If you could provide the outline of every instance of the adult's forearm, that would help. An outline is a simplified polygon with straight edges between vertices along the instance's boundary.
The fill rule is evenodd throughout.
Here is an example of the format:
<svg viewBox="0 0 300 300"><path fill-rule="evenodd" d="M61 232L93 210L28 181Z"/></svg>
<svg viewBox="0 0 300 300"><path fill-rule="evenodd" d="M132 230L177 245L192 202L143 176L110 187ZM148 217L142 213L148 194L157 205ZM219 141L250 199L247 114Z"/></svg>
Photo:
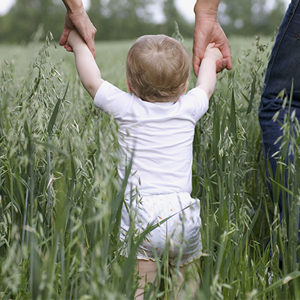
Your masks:
<svg viewBox="0 0 300 300"><path fill-rule="evenodd" d="M77 12L81 12L81 10L84 10L82 0L62 0L68 11L72 13Z"/></svg>
<svg viewBox="0 0 300 300"><path fill-rule="evenodd" d="M197 0L196 5L195 3L194 11L196 15L197 16L201 15L205 15L217 18L217 14L220 1L221 0Z"/></svg>

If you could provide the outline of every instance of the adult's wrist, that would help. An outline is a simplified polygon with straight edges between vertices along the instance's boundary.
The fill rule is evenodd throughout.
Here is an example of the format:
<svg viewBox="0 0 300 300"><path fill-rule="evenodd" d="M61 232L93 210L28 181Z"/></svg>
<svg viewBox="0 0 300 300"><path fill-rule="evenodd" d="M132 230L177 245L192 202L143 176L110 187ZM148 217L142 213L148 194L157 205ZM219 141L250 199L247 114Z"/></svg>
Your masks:
<svg viewBox="0 0 300 300"><path fill-rule="evenodd" d="M63 0L63 2L65 5L67 9L68 13L75 14L79 14L83 12L84 12L84 8L83 4L81 0Z"/></svg>
<svg viewBox="0 0 300 300"><path fill-rule="evenodd" d="M196 19L200 18L202 19L206 18L210 19L217 20L218 7L219 7L220 0L197 0L197 1L194 7L194 11L196 16Z"/></svg>

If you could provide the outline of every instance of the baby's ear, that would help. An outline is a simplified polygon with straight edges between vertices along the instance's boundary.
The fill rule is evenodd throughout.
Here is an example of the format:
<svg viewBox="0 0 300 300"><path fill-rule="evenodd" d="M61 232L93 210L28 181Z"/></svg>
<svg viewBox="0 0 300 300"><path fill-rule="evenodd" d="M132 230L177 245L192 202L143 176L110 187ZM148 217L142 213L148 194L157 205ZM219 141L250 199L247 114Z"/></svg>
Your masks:
<svg viewBox="0 0 300 300"><path fill-rule="evenodd" d="M126 82L129 92L132 93L133 93L132 89L127 79L126 78Z"/></svg>

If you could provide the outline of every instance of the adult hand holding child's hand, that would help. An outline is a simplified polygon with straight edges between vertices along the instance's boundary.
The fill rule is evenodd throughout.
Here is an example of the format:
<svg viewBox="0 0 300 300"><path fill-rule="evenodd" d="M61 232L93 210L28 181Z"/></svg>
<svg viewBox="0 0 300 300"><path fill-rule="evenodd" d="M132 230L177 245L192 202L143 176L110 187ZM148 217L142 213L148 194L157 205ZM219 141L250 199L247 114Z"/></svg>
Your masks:
<svg viewBox="0 0 300 300"><path fill-rule="evenodd" d="M63 32L60 38L59 43L62 47L63 45L67 51L72 52L73 50L71 46L67 42L69 34L72 30L77 29L80 34L90 50L95 59L94 37L96 33L96 29L93 25L84 9L83 5L81 0L63 0L67 10Z"/></svg>

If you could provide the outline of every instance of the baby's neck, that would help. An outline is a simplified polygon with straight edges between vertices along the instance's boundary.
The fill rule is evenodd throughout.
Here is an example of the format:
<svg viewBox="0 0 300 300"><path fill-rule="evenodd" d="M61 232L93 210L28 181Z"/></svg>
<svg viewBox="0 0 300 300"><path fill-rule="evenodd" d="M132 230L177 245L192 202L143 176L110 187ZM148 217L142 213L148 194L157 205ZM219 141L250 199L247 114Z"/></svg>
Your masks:
<svg viewBox="0 0 300 300"><path fill-rule="evenodd" d="M158 99L154 100L156 101L145 100L145 101L153 103L165 103L169 102L176 103L180 97L181 96L174 96L172 97L166 97Z"/></svg>

